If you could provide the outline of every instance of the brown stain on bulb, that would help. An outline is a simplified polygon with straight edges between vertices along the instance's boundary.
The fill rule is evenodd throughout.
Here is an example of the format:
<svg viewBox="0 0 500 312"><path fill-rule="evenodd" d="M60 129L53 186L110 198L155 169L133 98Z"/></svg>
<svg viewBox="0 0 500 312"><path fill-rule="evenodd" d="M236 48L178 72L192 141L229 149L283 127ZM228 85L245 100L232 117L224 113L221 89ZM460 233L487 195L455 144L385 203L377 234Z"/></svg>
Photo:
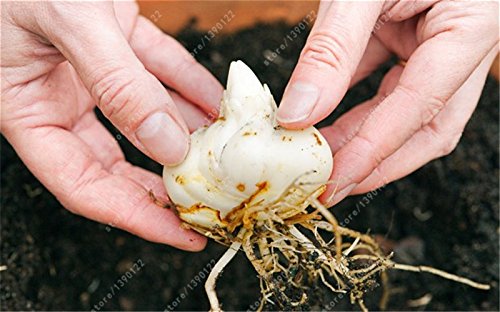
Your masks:
<svg viewBox="0 0 500 312"><path fill-rule="evenodd" d="M257 196L265 192L269 189L269 183L266 181L256 184L257 190L250 196L235 207L223 218L222 218L219 210L206 206L200 203L195 204L189 208L179 205L175 205L175 213L184 221L190 224L194 229L202 227L200 224L192 224L189 221L193 215L205 212L212 216L212 221L215 222L215 226L226 227L230 233L232 232L240 225L250 228L253 224L249 218L245 218L245 210L250 207L251 207L252 203ZM210 231L211 229L203 229Z"/></svg>
<svg viewBox="0 0 500 312"><path fill-rule="evenodd" d="M240 192L244 192L245 190L245 185L243 183L239 183L236 187Z"/></svg>
<svg viewBox="0 0 500 312"><path fill-rule="evenodd" d="M294 137L289 136L291 137L283 136L281 138L282 141L287 141L291 142L293 138Z"/></svg>
<svg viewBox="0 0 500 312"><path fill-rule="evenodd" d="M176 176L175 181L175 182L181 185L184 185L185 183L185 178L183 176L180 175Z"/></svg>
<svg viewBox="0 0 500 312"><path fill-rule="evenodd" d="M243 136L253 136L251 135L256 136L257 134L257 132L247 132L249 131L245 132L244 131Z"/></svg>
<svg viewBox="0 0 500 312"><path fill-rule="evenodd" d="M317 133L313 133L314 138L315 137L317 144L321 146L323 144Z"/></svg>
<svg viewBox="0 0 500 312"><path fill-rule="evenodd" d="M209 233L213 234L220 230L224 233L224 238L234 232L238 227L242 226L248 229L253 229L257 217L261 209L254 210L261 203L262 199L256 202L254 202L257 197L269 189L269 183L266 181L256 184L257 189L252 195L235 207L223 218L219 210L206 206L200 203L195 204L189 208L179 205L175 205L174 211L183 221L187 223L186 228L195 230L205 235ZM307 214L300 213L296 215L290 216L285 220L285 224L289 225L319 218L318 212ZM209 218L208 222L213 224L207 227L191 220L198 214L202 214ZM297 207L307 207L306 201L308 197L305 197L292 204ZM325 190L327 186L324 185L319 188L310 196L319 197Z"/></svg>
<svg viewBox="0 0 500 312"><path fill-rule="evenodd" d="M225 227L228 224L221 218L220 211L204 205L200 203L198 203L188 208L184 207L180 205L176 205L175 213L179 216L180 219L195 227L203 227L198 224L192 224L188 221L196 214L201 214L205 213L207 215L211 215L211 221L215 223L215 226ZM210 231L210 228L203 228L206 230Z"/></svg>
<svg viewBox="0 0 500 312"><path fill-rule="evenodd" d="M269 189L269 182L265 181L256 184L257 190L253 194L230 211L226 216L223 221L228 223L227 227L229 232L233 232L236 227L242 224L246 227L251 227L248 220L243 220L245 215L245 211L252 203L256 197L265 192Z"/></svg>

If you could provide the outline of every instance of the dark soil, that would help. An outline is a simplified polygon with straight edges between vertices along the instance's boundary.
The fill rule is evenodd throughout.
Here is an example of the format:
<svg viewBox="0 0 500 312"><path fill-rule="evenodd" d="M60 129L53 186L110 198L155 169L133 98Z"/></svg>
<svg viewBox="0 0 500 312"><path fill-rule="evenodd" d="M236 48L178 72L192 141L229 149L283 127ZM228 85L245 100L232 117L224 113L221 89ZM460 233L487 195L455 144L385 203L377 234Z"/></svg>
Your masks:
<svg viewBox="0 0 500 312"><path fill-rule="evenodd" d="M32 176L6 141L2 137L1 168L1 251L0 264L8 267L0 273L1 310L165 310L209 310L208 302L203 290L204 268L224 252L224 248L211 241L204 252L194 254L147 242L117 229L109 228L70 213ZM347 199L333 209L337 217L352 228L388 237L385 245L395 249L397 260L405 263L429 265L493 285L491 291L480 291L427 274L391 272L390 277L394 293L388 307L392 310L498 310L499 253L498 130L498 83L489 78L477 110L469 123L457 148L451 155L432 162L408 177L389 185L367 200L360 196ZM292 26L279 24L259 25L230 36L218 36L195 56L225 84L229 62L236 59L243 59L270 88L278 102L307 35L303 32L266 67L264 54L280 47ZM225 310L248 310L259 297L258 279L249 262L241 253L225 271L217 285ZM351 90L333 117L374 94L381 78L388 65ZM316 295L311 299L310 309L352 310L346 297L341 298L326 291L313 291ZM130 161L159 173L161 168L121 139L120 143ZM199 43L203 34L188 28L177 36L191 51ZM427 294L433 295L430 304L420 307L411 307L412 301ZM368 307L375 310L380 288L369 294ZM137 274L130 273L135 264ZM353 216L353 210L359 209L357 216ZM113 134L119 133L111 127Z"/></svg>

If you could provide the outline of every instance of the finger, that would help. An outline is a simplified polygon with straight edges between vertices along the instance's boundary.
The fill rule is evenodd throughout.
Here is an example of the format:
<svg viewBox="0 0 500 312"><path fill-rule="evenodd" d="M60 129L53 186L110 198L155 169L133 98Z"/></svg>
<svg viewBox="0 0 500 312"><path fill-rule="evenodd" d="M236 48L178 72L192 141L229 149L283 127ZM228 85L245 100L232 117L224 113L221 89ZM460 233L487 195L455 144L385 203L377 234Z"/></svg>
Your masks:
<svg viewBox="0 0 500 312"><path fill-rule="evenodd" d="M385 183L399 179L407 175L421 167L433 159L447 155L453 151L459 140L467 122L470 118L478 103L490 67L497 53L493 51L483 61L466 82L453 96L445 108L434 118L430 124L424 127L419 131L397 151L381 163L376 170L353 190L351 194L355 194L364 193L380 187Z"/></svg>
<svg viewBox="0 0 500 312"><path fill-rule="evenodd" d="M111 174L125 176L143 187L143 189L152 191L155 197L165 202L169 201L168 197L160 177L153 173L138 167L133 166L125 161L125 158L116 140L107 130L101 122L100 123L92 109L83 114L72 130L75 135L84 142L98 162L102 164L103 168Z"/></svg>
<svg viewBox="0 0 500 312"><path fill-rule="evenodd" d="M356 135L363 123L370 115L376 106L382 101L383 97L377 94L377 95L361 104L357 105L346 113L342 115L330 126L324 127L319 129L320 131L327 141L333 154L334 155Z"/></svg>
<svg viewBox="0 0 500 312"><path fill-rule="evenodd" d="M175 92L171 90L170 94L177 107L186 123L190 132L193 132L197 129L204 126L209 125L214 118L206 114L202 111L197 106Z"/></svg>
<svg viewBox="0 0 500 312"><path fill-rule="evenodd" d="M279 108L277 118L281 125L294 129L310 126L327 116L334 109L346 92L367 45L373 28L381 9L383 3L379 1L366 3L335 1L323 1L320 5L317 19L313 27L285 92Z"/></svg>
<svg viewBox="0 0 500 312"><path fill-rule="evenodd" d="M385 76L376 95L367 101L356 106L346 113L342 115L330 126L321 128L320 130L329 144L333 154L336 154L338 150L354 138L360 129L362 125L370 116L373 111L394 88L396 86L403 69L402 65L395 65Z"/></svg>
<svg viewBox="0 0 500 312"><path fill-rule="evenodd" d="M362 181L373 172L381 162L395 152L419 130L430 122L445 105L451 97L470 75L494 44L495 40L475 40L465 37L463 42L456 39L457 35L446 32L438 36L434 36L423 43L413 54L401 76L398 85L388 97L376 108L365 122L356 136L335 155L333 177L341 177L345 180L338 186L339 191L335 196L332 203L336 203L352 191ZM454 53L459 49L468 52ZM458 38L464 35L462 31Z"/></svg>
<svg viewBox="0 0 500 312"><path fill-rule="evenodd" d="M399 65L395 65L384 77L377 93L373 98L358 105L343 115L330 126L319 129L330 144L334 158L334 165L336 164L337 158L337 153L346 145L355 138L365 122L370 118L372 114L388 95L393 91L397 84L403 70L403 66ZM348 175L344 176L339 175L335 176L333 171L331 180L335 182L328 185L320 200L329 205L333 205L348 195L351 190L347 187L347 191L343 190L346 186L352 184L352 177Z"/></svg>
<svg viewBox="0 0 500 312"><path fill-rule="evenodd" d="M104 114L133 144L156 160L164 164L176 164L183 160L188 151L188 130L172 100L160 82L148 72L134 54L114 16L112 2L49 2L47 6L47 14L53 18L40 21L43 31L52 43L57 47L76 69L80 77Z"/></svg>
<svg viewBox="0 0 500 312"><path fill-rule="evenodd" d="M113 4L115 16L123 33L129 41L131 37L138 18L139 12L139 6L137 2L131 1L113 1Z"/></svg>
<svg viewBox="0 0 500 312"><path fill-rule="evenodd" d="M391 53L377 37L372 36L369 41L367 47L361 60L352 78L350 83L350 87L354 85L369 75L385 62L391 57Z"/></svg>
<svg viewBox="0 0 500 312"><path fill-rule="evenodd" d="M90 149L93 155L98 162L101 163L104 169L108 170L113 167L114 164L125 159L123 154L116 139L109 133L101 122L99 122L93 110L90 108L87 112L82 115L72 130ZM97 141L96 138L100 138Z"/></svg>
<svg viewBox="0 0 500 312"><path fill-rule="evenodd" d="M399 22L409 19L423 12L428 9L441 0L429 0L425 1L394 1L396 2L389 1L385 3L384 11L386 11L385 13L392 21Z"/></svg>
<svg viewBox="0 0 500 312"><path fill-rule="evenodd" d="M138 167L133 166L126 161L115 138L107 131L103 124L98 121L93 111L89 109L81 118L73 128L73 133L79 137L88 147L98 162L102 164L104 169L111 174L126 177L132 182L143 188L138 195L142 195L146 192L152 192L157 200L168 203L169 199L165 189L161 178L153 173ZM126 228L148 228L149 224L145 223L142 218L130 217ZM123 218L118 214L113 214L113 221L107 223L113 226L121 226L120 222ZM148 237L154 237L156 229L152 228L152 233L140 232L139 236ZM135 226L133 222L139 222ZM89 214L84 216L91 217ZM167 222L164 226L168 226ZM188 103L185 105L192 105Z"/></svg>
<svg viewBox="0 0 500 312"><path fill-rule="evenodd" d="M149 71L157 77L164 83L175 90L188 100L202 108L205 112L218 115L219 104L222 97L223 87L209 71L195 60L183 46L173 38L163 33L150 21L143 17L139 17L138 21L130 42L131 46L138 57Z"/></svg>
<svg viewBox="0 0 500 312"><path fill-rule="evenodd" d="M416 17L396 23L388 22L382 25L378 31L374 32L374 36L383 43L384 46L391 52L398 56L399 59L407 61L420 44L417 37L417 29L419 18Z"/></svg>
<svg viewBox="0 0 500 312"><path fill-rule="evenodd" d="M195 251L203 248L206 242L205 238L193 232L182 228L179 220L173 211L159 207L152 201L148 193L148 189L162 190L161 178L131 166L120 159L107 171L96 158L91 148L81 139L65 129L49 126L27 129L10 130L8 139L14 147L21 158L33 173L61 202L64 206L73 212L94 220L123 229L151 241L171 245L178 248Z"/></svg>

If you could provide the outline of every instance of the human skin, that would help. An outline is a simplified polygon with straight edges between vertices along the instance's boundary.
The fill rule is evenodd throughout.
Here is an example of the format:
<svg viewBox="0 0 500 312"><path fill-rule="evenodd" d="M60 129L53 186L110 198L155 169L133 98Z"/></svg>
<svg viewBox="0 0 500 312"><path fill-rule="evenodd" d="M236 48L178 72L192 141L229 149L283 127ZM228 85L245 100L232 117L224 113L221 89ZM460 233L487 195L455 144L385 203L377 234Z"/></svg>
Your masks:
<svg viewBox="0 0 500 312"><path fill-rule="evenodd" d="M2 80L1 131L31 171L70 211L100 222L121 228L149 240L188 250L201 250L206 242L205 238L180 228L180 222L173 212L156 206L148 196L149 189L161 200L168 200L160 177L128 163L114 138L96 118L93 109L97 106L135 146L158 162L168 165L182 161L189 146L188 130L194 130L216 114L223 87L173 39L163 34L149 21L139 16L137 6L130 2L113 5L109 2L41 2L2 2ZM386 76L375 98L357 106L322 131L332 147L335 159L332 180L336 181L322 198L331 205L348 195L365 192L406 175L432 159L452 151L476 105L490 65L498 50L498 4L494 2L329 2L321 2L317 19L285 94L278 116L281 124L291 129L306 127L324 118L335 108L349 87L368 75L392 54L408 61L406 66L396 65ZM176 91L167 92L160 81ZM299 83L298 93L292 91L295 83Z"/></svg>
<svg viewBox="0 0 500 312"><path fill-rule="evenodd" d="M321 130L331 146L334 157L334 166L331 178L333 182L321 198L331 206L349 195L367 192L407 175L433 159L449 154L456 146L467 122L475 109L491 65L498 52L498 2L468 1L375 1L366 2L323 1L320 5L316 20L283 97L278 113L278 121L285 127L294 129L308 127L323 119L335 109L348 89L369 74L394 54L407 64L396 64L386 75L376 95L371 99L358 105L337 119L332 125Z"/></svg>
<svg viewBox="0 0 500 312"><path fill-rule="evenodd" d="M206 239L196 233L182 229L179 220L173 211L156 206L147 193L150 189L161 200L167 201L167 197L160 177L127 162L116 140L97 119L94 111L95 105L140 150L162 164L174 164L183 160L189 148L189 130L195 129L209 120L206 114L216 115L223 88L217 80L203 67L174 39L164 34L148 20L138 15L138 6L132 2L79 2L2 2L2 33L1 74L2 80L1 131L30 170L58 199L70 211L100 222L121 228L151 241L163 243L187 250L200 250L206 245ZM176 91L168 93L161 82Z"/></svg>

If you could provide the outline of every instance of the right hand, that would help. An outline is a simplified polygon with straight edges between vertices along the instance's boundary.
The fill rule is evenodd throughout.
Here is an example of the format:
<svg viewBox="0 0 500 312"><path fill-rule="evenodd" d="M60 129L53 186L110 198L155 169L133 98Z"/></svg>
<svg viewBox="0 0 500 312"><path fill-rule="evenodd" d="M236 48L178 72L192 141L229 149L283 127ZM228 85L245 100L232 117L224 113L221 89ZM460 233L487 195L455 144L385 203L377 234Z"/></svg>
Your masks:
<svg viewBox="0 0 500 312"><path fill-rule="evenodd" d="M476 107L490 67L498 51L498 1L410 1L322 1L313 27L286 90L278 112L278 120L283 127L294 129L308 127L328 116L337 106L350 86L366 77L393 54L406 61L407 65L397 64L386 75L375 97L358 105L335 121L333 125L321 130L329 142L334 154L334 165L331 180L336 182L329 185L322 198L331 206L347 196L368 192L407 175L433 159L449 154L458 143L464 128Z"/></svg>

